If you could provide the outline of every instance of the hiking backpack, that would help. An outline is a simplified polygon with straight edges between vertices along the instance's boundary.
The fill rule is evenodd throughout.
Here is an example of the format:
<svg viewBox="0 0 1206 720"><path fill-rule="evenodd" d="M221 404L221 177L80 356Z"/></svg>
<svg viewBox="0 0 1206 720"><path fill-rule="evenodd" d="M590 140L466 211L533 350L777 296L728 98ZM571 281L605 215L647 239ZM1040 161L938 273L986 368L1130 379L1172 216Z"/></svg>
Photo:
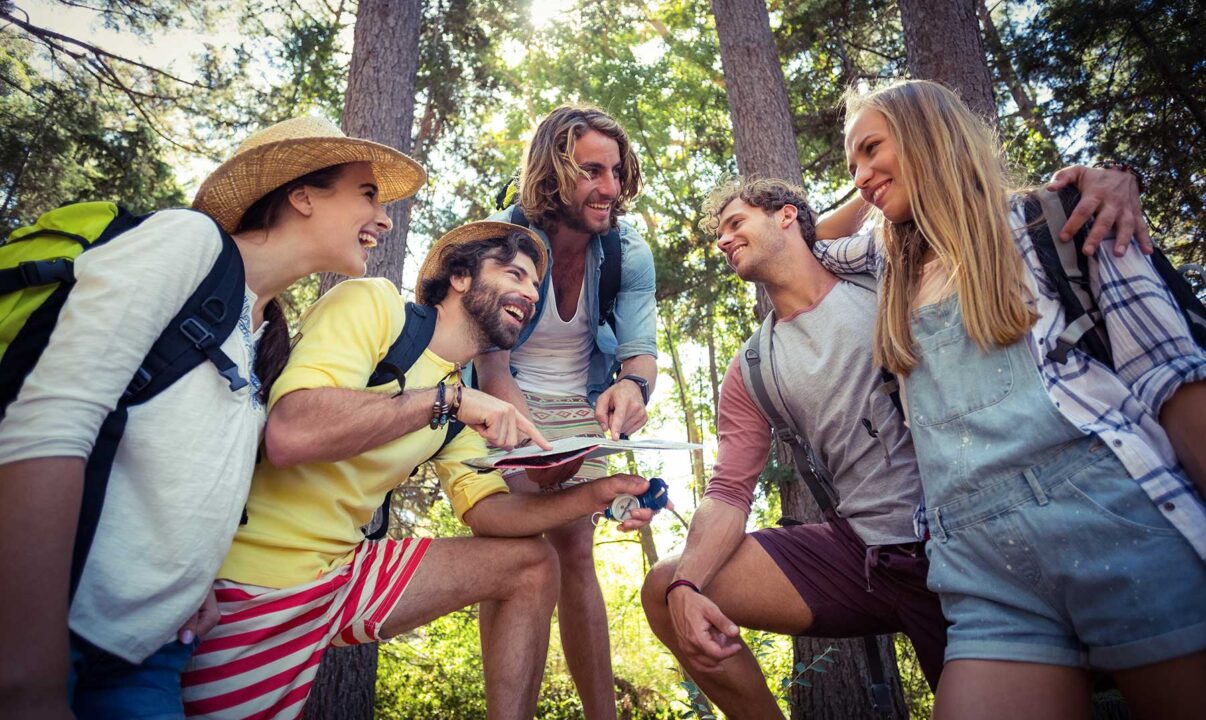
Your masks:
<svg viewBox="0 0 1206 720"><path fill-rule="evenodd" d="M1112 352L1103 317L1090 290L1088 258L1081 252L1091 226L1087 222L1076 234L1071 242L1058 241L1058 234L1081 197L1075 188L1065 187L1057 193L1042 189L1032 192L1026 199L1023 206L1029 235L1047 277L1055 288L1065 312L1066 326L1057 339L1056 346L1047 353L1047 358L1065 364L1069 353L1074 346L1113 370L1114 366ZM1206 348L1206 308L1196 295L1183 273L1192 270L1201 273L1201 267L1189 265L1176 269L1160 249L1155 248L1150 258L1160 278L1168 288L1186 321L1192 337L1200 347Z"/></svg>
<svg viewBox="0 0 1206 720"><path fill-rule="evenodd" d="M0 246L0 419L45 349L74 282L74 260L81 254L104 244L144 221L149 215L137 216L110 202L85 202L65 206L41 215L34 224L14 230ZM212 362L234 392L249 384L238 373L237 365L219 348L234 330L242 313L245 295L244 266L233 239L219 228L222 248L212 268L155 341L112 412L104 420L87 463L72 560L70 594L75 594L99 519L112 464L127 422L129 408L147 402L203 362Z"/></svg>
<svg viewBox="0 0 1206 720"><path fill-rule="evenodd" d="M434 308L407 302L405 320L402 332L392 344L368 380L367 387L377 387L396 380L399 384L399 393L405 389L405 372L410 369L430 343L436 326L437 314ZM361 528L367 540L378 540L384 537L388 530L393 490L386 494L381 506L375 511L371 521ZM422 465L438 455L466 426L458 420L450 420L444 440L436 451L426 460L416 465L409 477L414 476Z"/></svg>
<svg viewBox="0 0 1206 720"><path fill-rule="evenodd" d="M790 448L798 477L805 483L826 520L832 522L839 518L836 509L840 499L834 487L832 474L814 450L801 428L787 419L791 417L774 376L773 333L775 315L772 311L744 345L740 357L740 370L750 397L772 428L775 437ZM870 680L869 689L873 706L878 714L886 717L891 711L891 692L875 634L862 637ZM888 395L899 412L901 406L898 381L887 370L880 369L881 383L875 392ZM876 294L876 279L868 274L843 274L839 277L872 294ZM877 432L867 417L861 423L872 436ZM781 518L779 525L802 524L795 519Z"/></svg>

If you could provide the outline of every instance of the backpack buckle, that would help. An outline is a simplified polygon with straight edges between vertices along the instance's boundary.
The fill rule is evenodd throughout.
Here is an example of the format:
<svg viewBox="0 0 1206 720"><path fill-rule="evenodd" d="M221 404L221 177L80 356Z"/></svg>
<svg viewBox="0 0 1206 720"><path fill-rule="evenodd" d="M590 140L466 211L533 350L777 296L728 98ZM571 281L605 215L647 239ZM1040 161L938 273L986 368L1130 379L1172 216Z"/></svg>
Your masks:
<svg viewBox="0 0 1206 720"><path fill-rule="evenodd" d="M73 276L71 263L64 257L51 260L31 261L20 262L18 266L21 277L27 287L33 287L71 280Z"/></svg>
<svg viewBox="0 0 1206 720"><path fill-rule="evenodd" d="M142 391L151 382L152 378L151 374L145 367L140 366L134 375L122 396L127 399Z"/></svg>
<svg viewBox="0 0 1206 720"><path fill-rule="evenodd" d="M1055 347L1046 354L1047 358L1055 362L1062 364L1067 362L1070 351L1075 347L1075 343L1070 342L1061 336L1055 340Z"/></svg>
<svg viewBox="0 0 1206 720"><path fill-rule="evenodd" d="M207 345L212 344L214 337L212 333L207 326L195 317L190 317L181 323L179 327L180 331L187 338L199 349L204 349Z"/></svg>

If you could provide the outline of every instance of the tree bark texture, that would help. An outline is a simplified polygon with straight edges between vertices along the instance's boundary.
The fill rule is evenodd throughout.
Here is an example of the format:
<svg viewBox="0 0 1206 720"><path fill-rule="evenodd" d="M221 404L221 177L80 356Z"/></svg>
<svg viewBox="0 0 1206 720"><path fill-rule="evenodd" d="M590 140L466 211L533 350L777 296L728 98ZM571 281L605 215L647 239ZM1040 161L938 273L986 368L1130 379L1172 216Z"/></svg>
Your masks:
<svg viewBox="0 0 1206 720"><path fill-rule="evenodd" d="M712 0L732 121L737 164L741 175L779 178L800 185L802 181L802 171L793 129L783 72L770 27L767 6L763 0ZM795 663L808 664L830 646L835 647L834 662L824 673L805 676L812 687L795 686L792 690L792 718L874 718L861 639L796 638L794 642ZM805 522L821 522L821 513L803 483L793 479L780 487L783 515ZM892 685L894 717L907 718L892 646L889 638L881 638L881 654ZM756 313L760 320L771 309L764 293L760 291ZM781 462L790 462L784 447L778 451Z"/></svg>
<svg viewBox="0 0 1206 720"><path fill-rule="evenodd" d="M349 136L360 137L391 146L409 154L412 149L420 34L423 0L359 0L342 124L343 131ZM388 278L396 284L400 284L407 251L407 241L412 201L408 199L389 204L386 209L394 227L370 253L367 275ZM321 296L343 277L328 273L322 276L319 292Z"/></svg>
<svg viewBox="0 0 1206 720"><path fill-rule="evenodd" d="M374 711L376 675L378 662L377 643L337 648L328 648L321 663L304 710L303 720L371 720Z"/></svg>
<svg viewBox="0 0 1206 720"><path fill-rule="evenodd" d="M979 114L995 128L998 124L997 111L977 17L975 0L900 0L899 5L905 38L908 70L913 77L940 82L955 90L973 111Z"/></svg>
<svg viewBox="0 0 1206 720"><path fill-rule="evenodd" d="M391 146L407 153L411 150L422 9L422 0L360 0L354 32L354 42L341 129L349 136L365 138ZM308 719L372 720L373 715L377 662L377 644L370 644L350 648L330 649L326 652L306 705L304 717ZM401 282L410 217L410 199L386 206L394 229L371 251L366 274L388 278L396 284ZM342 278L333 274L324 274L320 282L320 294L331 288Z"/></svg>

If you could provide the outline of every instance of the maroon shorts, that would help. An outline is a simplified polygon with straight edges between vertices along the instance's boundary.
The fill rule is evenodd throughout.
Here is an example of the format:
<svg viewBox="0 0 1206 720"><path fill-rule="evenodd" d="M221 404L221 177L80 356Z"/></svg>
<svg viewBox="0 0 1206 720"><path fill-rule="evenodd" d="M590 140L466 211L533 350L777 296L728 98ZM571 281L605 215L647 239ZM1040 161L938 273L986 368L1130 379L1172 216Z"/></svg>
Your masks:
<svg viewBox="0 0 1206 720"><path fill-rule="evenodd" d="M936 687L942 667L946 640L946 626L938 596L926 588L928 565L922 544L878 546L870 551L845 521L834 523L807 524L756 531L751 535L774 560L799 593L812 612L813 622L804 635L820 637L850 637L896 633L904 633L912 642L922 669L931 688Z"/></svg>

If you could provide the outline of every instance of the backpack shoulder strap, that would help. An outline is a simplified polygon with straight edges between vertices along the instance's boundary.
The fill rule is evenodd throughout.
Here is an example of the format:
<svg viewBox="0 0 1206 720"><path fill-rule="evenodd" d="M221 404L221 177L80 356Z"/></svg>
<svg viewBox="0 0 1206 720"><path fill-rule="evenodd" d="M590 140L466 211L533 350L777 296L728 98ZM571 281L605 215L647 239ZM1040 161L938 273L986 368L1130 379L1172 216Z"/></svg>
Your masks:
<svg viewBox="0 0 1206 720"><path fill-rule="evenodd" d="M1073 347L1079 347L1092 357L1109 366L1113 367L1112 354L1100 312L1090 289L1088 260L1082 252L1089 225L1082 227L1071 243L1058 240L1058 235L1080 197L1075 188L1066 188L1058 194L1041 188L1030 193L1024 204L1028 233L1036 251L1036 255L1049 281L1055 289L1065 312L1066 326L1046 356L1053 361L1064 363Z"/></svg>
<svg viewBox="0 0 1206 720"><path fill-rule="evenodd" d="M517 203L511 206L510 221L512 224L527 228L531 228L531 223L522 209L520 205Z"/></svg>
<svg viewBox="0 0 1206 720"><path fill-rule="evenodd" d="M598 325L609 324L615 332L615 304L621 286L622 256L620 232L618 227L613 227L601 238L602 242L603 256L598 288L599 304Z"/></svg>
<svg viewBox="0 0 1206 720"><path fill-rule="evenodd" d="M786 418L790 415L774 398L779 389L774 376L771 345L774 317L772 312L744 345L741 357L742 376L750 395L772 427L776 437L790 446L798 474L805 482L825 517L830 520L837 519L836 506L838 502L838 496L832 485L832 477L799 428L792 426ZM775 387L775 393L770 392L769 387Z"/></svg>
<svg viewBox="0 0 1206 720"><path fill-rule="evenodd" d="M361 528L366 540L379 540L385 537L388 531L393 489L386 493L381 505L375 511L371 521ZM413 477L421 466L440 454L449 443L465 428L465 424L456 419L449 422L444 440L434 453L424 461L417 464L409 476Z"/></svg>
<svg viewBox="0 0 1206 720"><path fill-rule="evenodd" d="M383 385L394 380L398 381L401 390L405 390L405 373L410 369L430 343L435 329L437 314L434 308L413 303L406 303L406 315L402 331L389 348L385 356L377 365L367 383L368 387Z"/></svg>
<svg viewBox="0 0 1206 720"><path fill-rule="evenodd" d="M248 381L239 376L237 366L219 347L233 331L242 313L245 294L244 269L242 259L232 238L221 229L222 248L212 268L155 342L116 407L103 422L85 468L85 480L74 544L69 591L72 597L78 586L99 521L113 463L127 420L129 406L147 402L193 369L207 360L214 363L233 391L246 386Z"/></svg>
<svg viewBox="0 0 1206 720"><path fill-rule="evenodd" d="M156 341L132 380L123 398L127 405L145 403L205 360L212 362L225 379L232 391L247 386L247 380L239 376L237 366L220 348L236 327L242 313L246 291L243 261L233 238L220 229L222 248L212 268Z"/></svg>

